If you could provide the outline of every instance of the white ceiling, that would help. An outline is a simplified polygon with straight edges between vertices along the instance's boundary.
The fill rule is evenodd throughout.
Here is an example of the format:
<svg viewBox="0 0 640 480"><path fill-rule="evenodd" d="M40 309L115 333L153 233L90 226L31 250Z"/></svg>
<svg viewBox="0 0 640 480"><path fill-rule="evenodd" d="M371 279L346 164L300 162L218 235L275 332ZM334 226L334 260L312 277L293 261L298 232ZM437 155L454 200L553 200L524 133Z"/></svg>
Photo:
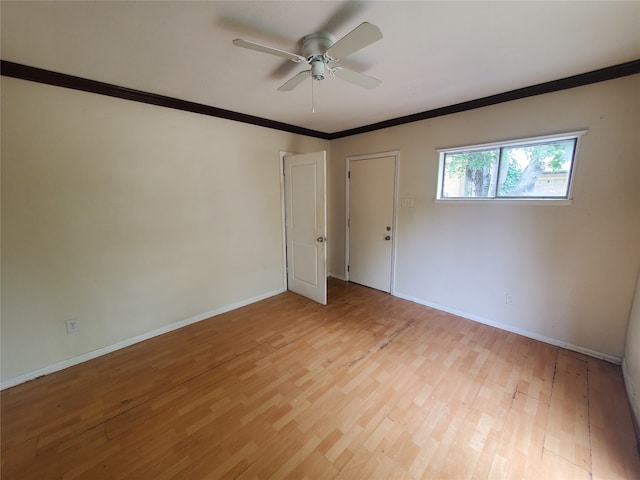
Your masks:
<svg viewBox="0 0 640 480"><path fill-rule="evenodd" d="M350 129L620 64L640 58L640 1L538 2L336 2L330 1L132 2L17 2L1 1L1 56L4 60L181 99L329 133ZM365 20L379 26L385 38L357 52L341 62L344 66L381 79L383 84L374 90L361 89L338 78L328 78L315 86L315 113L311 112L311 81L307 81L291 92L278 92L276 88L305 67L286 60L234 46L232 40L239 37L298 54L302 36L324 29L339 39Z"/></svg>

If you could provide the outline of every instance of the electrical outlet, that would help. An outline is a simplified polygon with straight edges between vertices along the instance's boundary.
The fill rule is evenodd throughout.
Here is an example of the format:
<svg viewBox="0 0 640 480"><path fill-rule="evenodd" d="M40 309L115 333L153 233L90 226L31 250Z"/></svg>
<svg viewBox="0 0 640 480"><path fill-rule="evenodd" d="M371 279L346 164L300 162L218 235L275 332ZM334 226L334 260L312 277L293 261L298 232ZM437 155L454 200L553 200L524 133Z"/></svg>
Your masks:
<svg viewBox="0 0 640 480"><path fill-rule="evenodd" d="M79 331L79 324L77 319L69 319L67 320L66 321L66 326L67 332L68 334L75 333Z"/></svg>
<svg viewBox="0 0 640 480"><path fill-rule="evenodd" d="M515 304L513 295L510 293L506 293L505 296L505 302L507 305L511 305Z"/></svg>

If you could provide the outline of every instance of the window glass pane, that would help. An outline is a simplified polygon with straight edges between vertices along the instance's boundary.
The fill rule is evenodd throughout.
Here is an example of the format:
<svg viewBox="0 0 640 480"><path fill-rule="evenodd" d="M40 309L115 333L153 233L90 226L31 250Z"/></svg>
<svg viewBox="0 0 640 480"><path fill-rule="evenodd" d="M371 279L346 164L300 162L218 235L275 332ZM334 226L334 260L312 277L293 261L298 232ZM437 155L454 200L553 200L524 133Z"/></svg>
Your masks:
<svg viewBox="0 0 640 480"><path fill-rule="evenodd" d="M495 196L497 180L497 169L499 149L463 152L445 154L442 191L441 198L486 197L491 197Z"/></svg>
<svg viewBox="0 0 640 480"><path fill-rule="evenodd" d="M556 141L557 142L532 145L503 147L498 183L497 196L508 197L566 197L568 193L568 188L575 144L575 139Z"/></svg>

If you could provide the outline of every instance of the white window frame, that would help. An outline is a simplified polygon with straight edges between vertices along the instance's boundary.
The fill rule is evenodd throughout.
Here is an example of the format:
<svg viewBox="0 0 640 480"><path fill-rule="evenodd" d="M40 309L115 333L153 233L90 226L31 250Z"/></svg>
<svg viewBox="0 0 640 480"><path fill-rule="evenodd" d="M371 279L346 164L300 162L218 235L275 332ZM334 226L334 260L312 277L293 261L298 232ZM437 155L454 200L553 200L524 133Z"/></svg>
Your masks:
<svg viewBox="0 0 640 480"><path fill-rule="evenodd" d="M441 203L479 202L515 203L520 204L524 203L566 205L571 204L574 181L581 137L588 133L588 129L570 132L502 141L488 143L437 149L439 157L437 187L435 201ZM566 197L535 197L531 196L519 198L515 197L442 197L444 177L445 155L451 154L517 146L552 141L572 140L576 140Z"/></svg>

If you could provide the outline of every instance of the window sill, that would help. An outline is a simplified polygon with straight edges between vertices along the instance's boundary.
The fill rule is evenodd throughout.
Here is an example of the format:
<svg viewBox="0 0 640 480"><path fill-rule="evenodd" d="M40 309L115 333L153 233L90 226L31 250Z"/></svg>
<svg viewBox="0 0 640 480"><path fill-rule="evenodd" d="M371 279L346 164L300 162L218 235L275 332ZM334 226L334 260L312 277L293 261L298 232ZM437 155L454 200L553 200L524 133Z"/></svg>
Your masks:
<svg viewBox="0 0 640 480"><path fill-rule="evenodd" d="M478 205L482 204L521 205L554 206L567 206L572 205L572 199L562 199L542 198L538 199L526 198L521 199L509 198L505 199L495 198L488 198L484 199L478 198L436 199L433 200L437 204L467 204Z"/></svg>

